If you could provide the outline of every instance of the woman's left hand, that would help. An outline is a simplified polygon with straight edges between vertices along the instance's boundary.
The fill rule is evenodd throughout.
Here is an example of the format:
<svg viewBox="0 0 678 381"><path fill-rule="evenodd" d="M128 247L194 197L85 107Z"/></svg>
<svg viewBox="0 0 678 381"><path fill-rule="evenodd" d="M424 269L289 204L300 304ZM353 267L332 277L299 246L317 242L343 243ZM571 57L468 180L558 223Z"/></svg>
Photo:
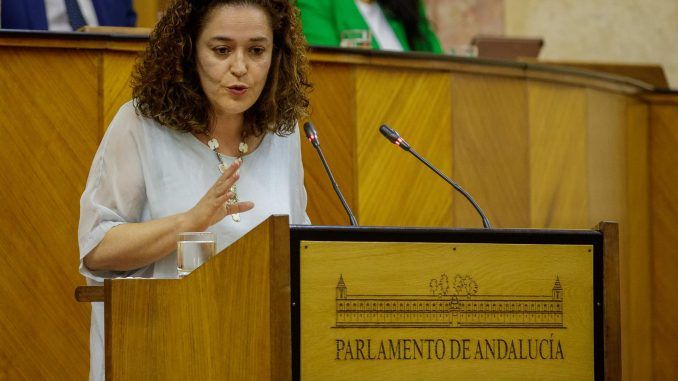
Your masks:
<svg viewBox="0 0 678 381"><path fill-rule="evenodd" d="M203 231L220 221L227 216L236 213L242 213L248 211L254 207L254 203L247 201L232 203L228 201L234 196L230 189L236 183L239 178L239 174L238 170L241 162L237 160L228 167L210 189L206 193L196 205L185 213L188 226L195 231Z"/></svg>

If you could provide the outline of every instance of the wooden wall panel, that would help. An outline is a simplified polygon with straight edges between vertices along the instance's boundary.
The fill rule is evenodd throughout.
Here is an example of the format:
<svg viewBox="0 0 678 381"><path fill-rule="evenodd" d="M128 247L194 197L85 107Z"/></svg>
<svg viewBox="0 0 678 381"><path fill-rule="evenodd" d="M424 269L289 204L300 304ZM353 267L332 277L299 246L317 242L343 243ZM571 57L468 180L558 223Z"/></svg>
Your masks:
<svg viewBox="0 0 678 381"><path fill-rule="evenodd" d="M622 259L623 263L620 269L621 280L628 279L621 296L626 299L627 304L623 311L622 319L627 323L621 328L625 334L622 338L623 373L630 380L652 380L652 349L651 330L652 324L651 259L649 235L650 227L649 202L648 117L648 107L645 103L627 98L626 105L626 181L627 197L626 206L627 214L626 225L621 228L627 232L627 257Z"/></svg>
<svg viewBox="0 0 678 381"><path fill-rule="evenodd" d="M607 92L587 89L587 106L588 125L586 138L588 151L588 185L589 215L588 226L596 226L601 220L619 222L619 266L621 322L622 340L627 344L622 347L622 368L629 368L631 351L634 340L631 334L632 323L629 318L629 291L632 274L628 271L629 261L628 238L630 232L627 224L626 207L627 200L626 159L626 104L623 96Z"/></svg>
<svg viewBox="0 0 678 381"><path fill-rule="evenodd" d="M422 154L473 193L497 227L590 228L599 218L622 220L622 285L624 292L624 378L649 379L674 379L678 374L674 361L678 314L671 286L678 266L675 258L678 175L675 168L678 133L676 103L672 94L641 96L633 85L538 69L486 65L481 63L399 57L392 55L316 52L313 56L312 120L316 123L325 151L344 193L363 224L433 226L481 226L473 211L444 183L412 157L389 144L376 130L381 122L391 123ZM0 379L84 379L88 368L89 306L72 302L72 289L85 281L77 272L77 242L78 200L103 129L130 95L127 81L135 53L145 42L91 40L3 37L0 52L0 204L3 211L0 224L5 237L0 242ZM310 216L315 224L347 224L347 219L310 144L302 142ZM480 170L493 171L491 177L478 175Z"/></svg>
<svg viewBox="0 0 678 381"><path fill-rule="evenodd" d="M159 15L169 2L169 0L133 0L133 4L136 12L137 12L137 27L143 27L150 28L154 27L159 18Z"/></svg>
<svg viewBox="0 0 678 381"><path fill-rule="evenodd" d="M291 377L291 334L289 226L287 216L269 218L256 227L240 240L183 279L143 280L112 280L105 285L109 290L107 302L110 307L106 322L111 327L106 337L110 355L108 378L112 380L262 380L290 381Z"/></svg>
<svg viewBox="0 0 678 381"><path fill-rule="evenodd" d="M530 152L531 226L537 228L582 228L589 227L589 213L587 163L587 150L586 138L587 129L586 89L541 82L528 81L529 122L530 126Z"/></svg>
<svg viewBox="0 0 678 381"><path fill-rule="evenodd" d="M650 113L651 128L650 137L651 195L652 227L651 240L652 244L653 298L652 307L654 376L656 380L675 380L678 376L678 368L676 344L678 340L678 303L676 303L676 275L678 268L678 256L675 251L678 246L677 222L678 218L678 129L678 101L672 105L652 105Z"/></svg>
<svg viewBox="0 0 678 381"><path fill-rule="evenodd" d="M98 141L96 127L99 123L97 111L100 107L97 96L97 59L95 53L71 50L21 49L5 48L0 51L0 110L0 199L2 242L0 250L0 330L2 337L0 348L0 378L15 380L86 379L88 369L89 305L74 302L73 289L84 282L78 272L77 226L79 217L79 200Z"/></svg>
<svg viewBox="0 0 678 381"><path fill-rule="evenodd" d="M396 70L388 68L357 67L356 71L357 157L358 196L361 224L366 225L423 226L453 226L452 203L452 188L431 171L409 154L387 141L377 130L385 122L397 131L423 156L449 177L452 173L450 94L449 74L412 70Z"/></svg>
<svg viewBox="0 0 678 381"><path fill-rule="evenodd" d="M356 169L355 135L355 78L354 69L347 65L325 64L320 63L313 66L310 78L315 87L311 95L311 108L310 119L316 127L324 154L339 186L354 214L359 218L360 214L356 197L357 193L355 179ZM330 181L314 148L306 139L302 128L301 135L302 154L305 170L305 185L308 195L308 204L307 211L313 224L326 225L349 225L348 217L332 188Z"/></svg>
<svg viewBox="0 0 678 381"><path fill-rule="evenodd" d="M103 121L102 132L106 129L122 105L132 99L132 90L130 84L131 74L134 66L137 53L131 52L110 52L102 56L102 76L101 74L103 97Z"/></svg>
<svg viewBox="0 0 678 381"><path fill-rule="evenodd" d="M530 226L530 213L529 134L526 85L523 80L488 76L464 75L453 75L452 84L453 150L454 180L460 184L476 201L483 210L494 227L514 228ZM455 227L482 227L482 222L477 212L461 194L454 192Z"/></svg>
<svg viewBox="0 0 678 381"><path fill-rule="evenodd" d="M587 142L588 155L588 185L589 211L588 226L593 226L604 219L618 221L622 232L627 229L625 225L626 185L626 130L625 126L626 114L626 106L624 97L617 94L587 89L587 135L580 137ZM624 242L619 242L622 247Z"/></svg>

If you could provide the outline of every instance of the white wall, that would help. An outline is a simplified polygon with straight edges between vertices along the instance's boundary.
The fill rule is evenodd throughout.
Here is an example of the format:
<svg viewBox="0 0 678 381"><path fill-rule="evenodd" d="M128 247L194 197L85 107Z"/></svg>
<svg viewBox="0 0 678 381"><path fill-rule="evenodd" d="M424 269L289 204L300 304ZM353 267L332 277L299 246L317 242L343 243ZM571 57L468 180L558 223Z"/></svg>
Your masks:
<svg viewBox="0 0 678 381"><path fill-rule="evenodd" d="M546 43L539 58L547 60L589 61L631 63L657 63L663 66L671 87L678 88L678 0L505 0L504 18L506 35L529 36L542 36Z"/></svg>

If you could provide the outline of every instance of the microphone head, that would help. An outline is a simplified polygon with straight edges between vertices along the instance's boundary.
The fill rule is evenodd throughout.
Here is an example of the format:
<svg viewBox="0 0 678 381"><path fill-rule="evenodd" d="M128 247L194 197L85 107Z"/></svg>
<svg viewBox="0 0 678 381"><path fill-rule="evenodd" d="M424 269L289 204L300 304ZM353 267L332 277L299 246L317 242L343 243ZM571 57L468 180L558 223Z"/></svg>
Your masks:
<svg viewBox="0 0 678 381"><path fill-rule="evenodd" d="M395 144L404 150L409 151L410 147L408 143L394 130L385 124L382 124L379 129L382 135L388 139L391 142Z"/></svg>
<svg viewBox="0 0 678 381"><path fill-rule="evenodd" d="M382 124L379 129L379 130L384 137L385 137L391 142L395 144L400 136L397 132L385 124Z"/></svg>
<svg viewBox="0 0 678 381"><path fill-rule="evenodd" d="M317 136L317 132L314 127L313 124L309 121L303 124L305 125L303 126L305 133L305 134L309 141L315 146L319 145L318 137Z"/></svg>

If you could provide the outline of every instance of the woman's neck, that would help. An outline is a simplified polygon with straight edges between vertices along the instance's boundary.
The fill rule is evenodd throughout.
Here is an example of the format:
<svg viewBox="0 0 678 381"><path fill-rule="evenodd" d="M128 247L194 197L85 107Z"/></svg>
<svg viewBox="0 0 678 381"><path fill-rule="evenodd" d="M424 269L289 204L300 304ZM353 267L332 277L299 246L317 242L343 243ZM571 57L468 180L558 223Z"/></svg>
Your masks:
<svg viewBox="0 0 678 381"><path fill-rule="evenodd" d="M235 115L215 115L210 122L209 130L213 137L217 138L219 140L230 141L235 140L240 141L243 135L244 127L244 114L237 114Z"/></svg>
<svg viewBox="0 0 678 381"><path fill-rule="evenodd" d="M262 137L250 136L243 138L245 126L244 114L236 115L215 115L210 123L210 134L212 138L216 138L219 143L219 152L225 155L235 157L242 154L239 150L239 146L241 142L247 143L249 147L248 152L251 152L258 147ZM201 141L206 144L210 137L206 135L200 137Z"/></svg>

